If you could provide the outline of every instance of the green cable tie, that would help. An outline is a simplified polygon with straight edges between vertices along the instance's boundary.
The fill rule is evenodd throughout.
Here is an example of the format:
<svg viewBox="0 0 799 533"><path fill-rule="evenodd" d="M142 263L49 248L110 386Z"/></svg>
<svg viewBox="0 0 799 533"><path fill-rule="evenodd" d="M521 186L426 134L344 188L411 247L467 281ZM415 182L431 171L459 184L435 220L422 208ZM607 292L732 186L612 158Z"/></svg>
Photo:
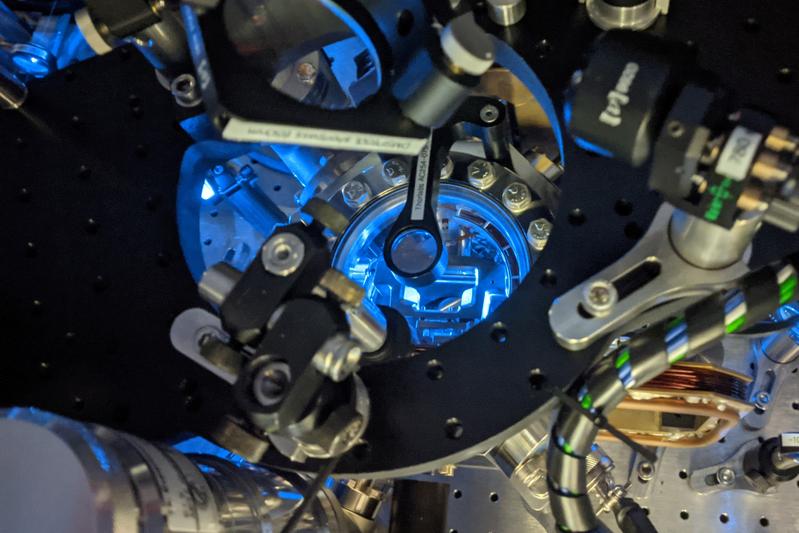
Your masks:
<svg viewBox="0 0 799 533"><path fill-rule="evenodd" d="M684 316L678 316L668 323L666 327L668 329L672 329L676 327L682 323L684 319Z"/></svg>
<svg viewBox="0 0 799 533"><path fill-rule="evenodd" d="M629 350L625 350L615 359L615 369L619 369L627 363L630 359L630 355Z"/></svg>
<svg viewBox="0 0 799 533"><path fill-rule="evenodd" d="M582 400L581 405L584 409L589 410L590 410L593 404L591 395L590 394L586 394Z"/></svg>
<svg viewBox="0 0 799 533"><path fill-rule="evenodd" d="M570 455L572 455L574 451L573 447L567 442L564 441L562 447L564 452L565 452Z"/></svg>
<svg viewBox="0 0 799 533"><path fill-rule="evenodd" d="M726 331L728 334L733 333L739 329L743 326L746 320L746 316L745 314L740 317L732 322L726 327Z"/></svg>
<svg viewBox="0 0 799 533"><path fill-rule="evenodd" d="M780 304L784 304L792 299L797 285L797 279L795 275L792 275L780 285Z"/></svg>

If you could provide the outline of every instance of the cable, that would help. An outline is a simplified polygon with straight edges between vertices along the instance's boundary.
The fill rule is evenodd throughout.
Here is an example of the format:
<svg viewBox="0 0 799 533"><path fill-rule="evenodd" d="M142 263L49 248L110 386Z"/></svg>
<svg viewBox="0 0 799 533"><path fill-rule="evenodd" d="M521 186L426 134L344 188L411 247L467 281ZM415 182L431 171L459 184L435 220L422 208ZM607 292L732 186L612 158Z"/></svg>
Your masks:
<svg viewBox="0 0 799 533"><path fill-rule="evenodd" d="M547 458L547 479L553 515L561 531L584 532L596 530L598 523L587 493L585 463L598 431L592 419L580 411L585 410L595 416L612 411L627 395L627 390L645 383L660 375L674 364L717 342L726 335L743 331L764 319L779 306L792 300L795 294L799 254L792 254L786 261L750 272L736 283L734 290L712 294L687 308L684 313L673 319L654 324L604 359L588 373L583 386L578 391L576 399L582 409L577 411L568 404L562 405L553 428Z"/></svg>
<svg viewBox="0 0 799 533"><path fill-rule="evenodd" d="M341 456L335 456L325 462L316 476L306 489L303 495L303 498L290 517L282 529L280 533L292 533L301 519L306 510L322 488L326 480L333 472Z"/></svg>

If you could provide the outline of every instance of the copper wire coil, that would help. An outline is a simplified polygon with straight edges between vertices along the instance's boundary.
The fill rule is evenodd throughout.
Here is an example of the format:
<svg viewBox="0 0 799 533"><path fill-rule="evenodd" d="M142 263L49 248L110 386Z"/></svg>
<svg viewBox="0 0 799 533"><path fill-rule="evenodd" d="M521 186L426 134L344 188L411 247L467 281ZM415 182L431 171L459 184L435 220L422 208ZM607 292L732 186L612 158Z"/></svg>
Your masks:
<svg viewBox="0 0 799 533"><path fill-rule="evenodd" d="M746 401L748 384L738 377L707 368L686 366L675 366L647 383L644 388L692 391L710 391L743 401Z"/></svg>

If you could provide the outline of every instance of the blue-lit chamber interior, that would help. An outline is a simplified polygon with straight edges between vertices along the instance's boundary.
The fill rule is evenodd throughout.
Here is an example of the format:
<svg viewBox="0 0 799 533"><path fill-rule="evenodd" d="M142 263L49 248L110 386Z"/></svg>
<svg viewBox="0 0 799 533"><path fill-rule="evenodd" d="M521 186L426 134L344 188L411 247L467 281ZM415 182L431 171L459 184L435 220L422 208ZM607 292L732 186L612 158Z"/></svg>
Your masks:
<svg viewBox="0 0 799 533"><path fill-rule="evenodd" d="M414 343L418 346L437 346L449 339L460 335L490 315L520 283L530 269L530 258L525 238L514 218L490 198L466 186L453 183L442 183L440 191L437 214L445 249L445 264L437 275L421 284L411 282L393 273L384 260L383 249L388 233L404 204L406 192L404 187L392 191L359 214L339 241L335 252L334 267L365 288L367 297L374 303L396 309L405 317L411 327Z"/></svg>
<svg viewBox="0 0 799 533"><path fill-rule="evenodd" d="M5 41L6 45L0 48L0 67L4 68L20 78L41 78L49 75L76 62L91 58L94 54L75 24L71 14L52 15L33 13L15 13L8 9L0 1L0 41Z"/></svg>

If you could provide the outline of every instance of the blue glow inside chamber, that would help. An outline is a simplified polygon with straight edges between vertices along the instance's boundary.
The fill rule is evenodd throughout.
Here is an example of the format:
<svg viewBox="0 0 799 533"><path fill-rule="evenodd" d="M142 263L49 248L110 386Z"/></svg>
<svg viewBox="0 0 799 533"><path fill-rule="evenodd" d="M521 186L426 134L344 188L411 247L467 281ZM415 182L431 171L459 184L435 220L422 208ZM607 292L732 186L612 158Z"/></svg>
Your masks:
<svg viewBox="0 0 799 533"><path fill-rule="evenodd" d="M445 248L446 265L437 275L421 283L402 278L391 271L384 260L383 248L390 229L405 203L406 187L398 188L375 200L359 213L339 240L334 251L333 266L366 289L366 297L376 304L390 307L400 312L410 324L413 342L419 347L432 347L458 336L483 320L505 301L530 270L530 256L525 237L519 225L512 216L492 199L467 186L454 183L442 183L437 206L437 216Z"/></svg>
<svg viewBox="0 0 799 533"><path fill-rule="evenodd" d="M799 303L795 302L784 305L777 310L774 317L775 321L785 321L795 319L798 314L799 316ZM794 341L799 342L799 326L795 326L790 329L789 334Z"/></svg>

